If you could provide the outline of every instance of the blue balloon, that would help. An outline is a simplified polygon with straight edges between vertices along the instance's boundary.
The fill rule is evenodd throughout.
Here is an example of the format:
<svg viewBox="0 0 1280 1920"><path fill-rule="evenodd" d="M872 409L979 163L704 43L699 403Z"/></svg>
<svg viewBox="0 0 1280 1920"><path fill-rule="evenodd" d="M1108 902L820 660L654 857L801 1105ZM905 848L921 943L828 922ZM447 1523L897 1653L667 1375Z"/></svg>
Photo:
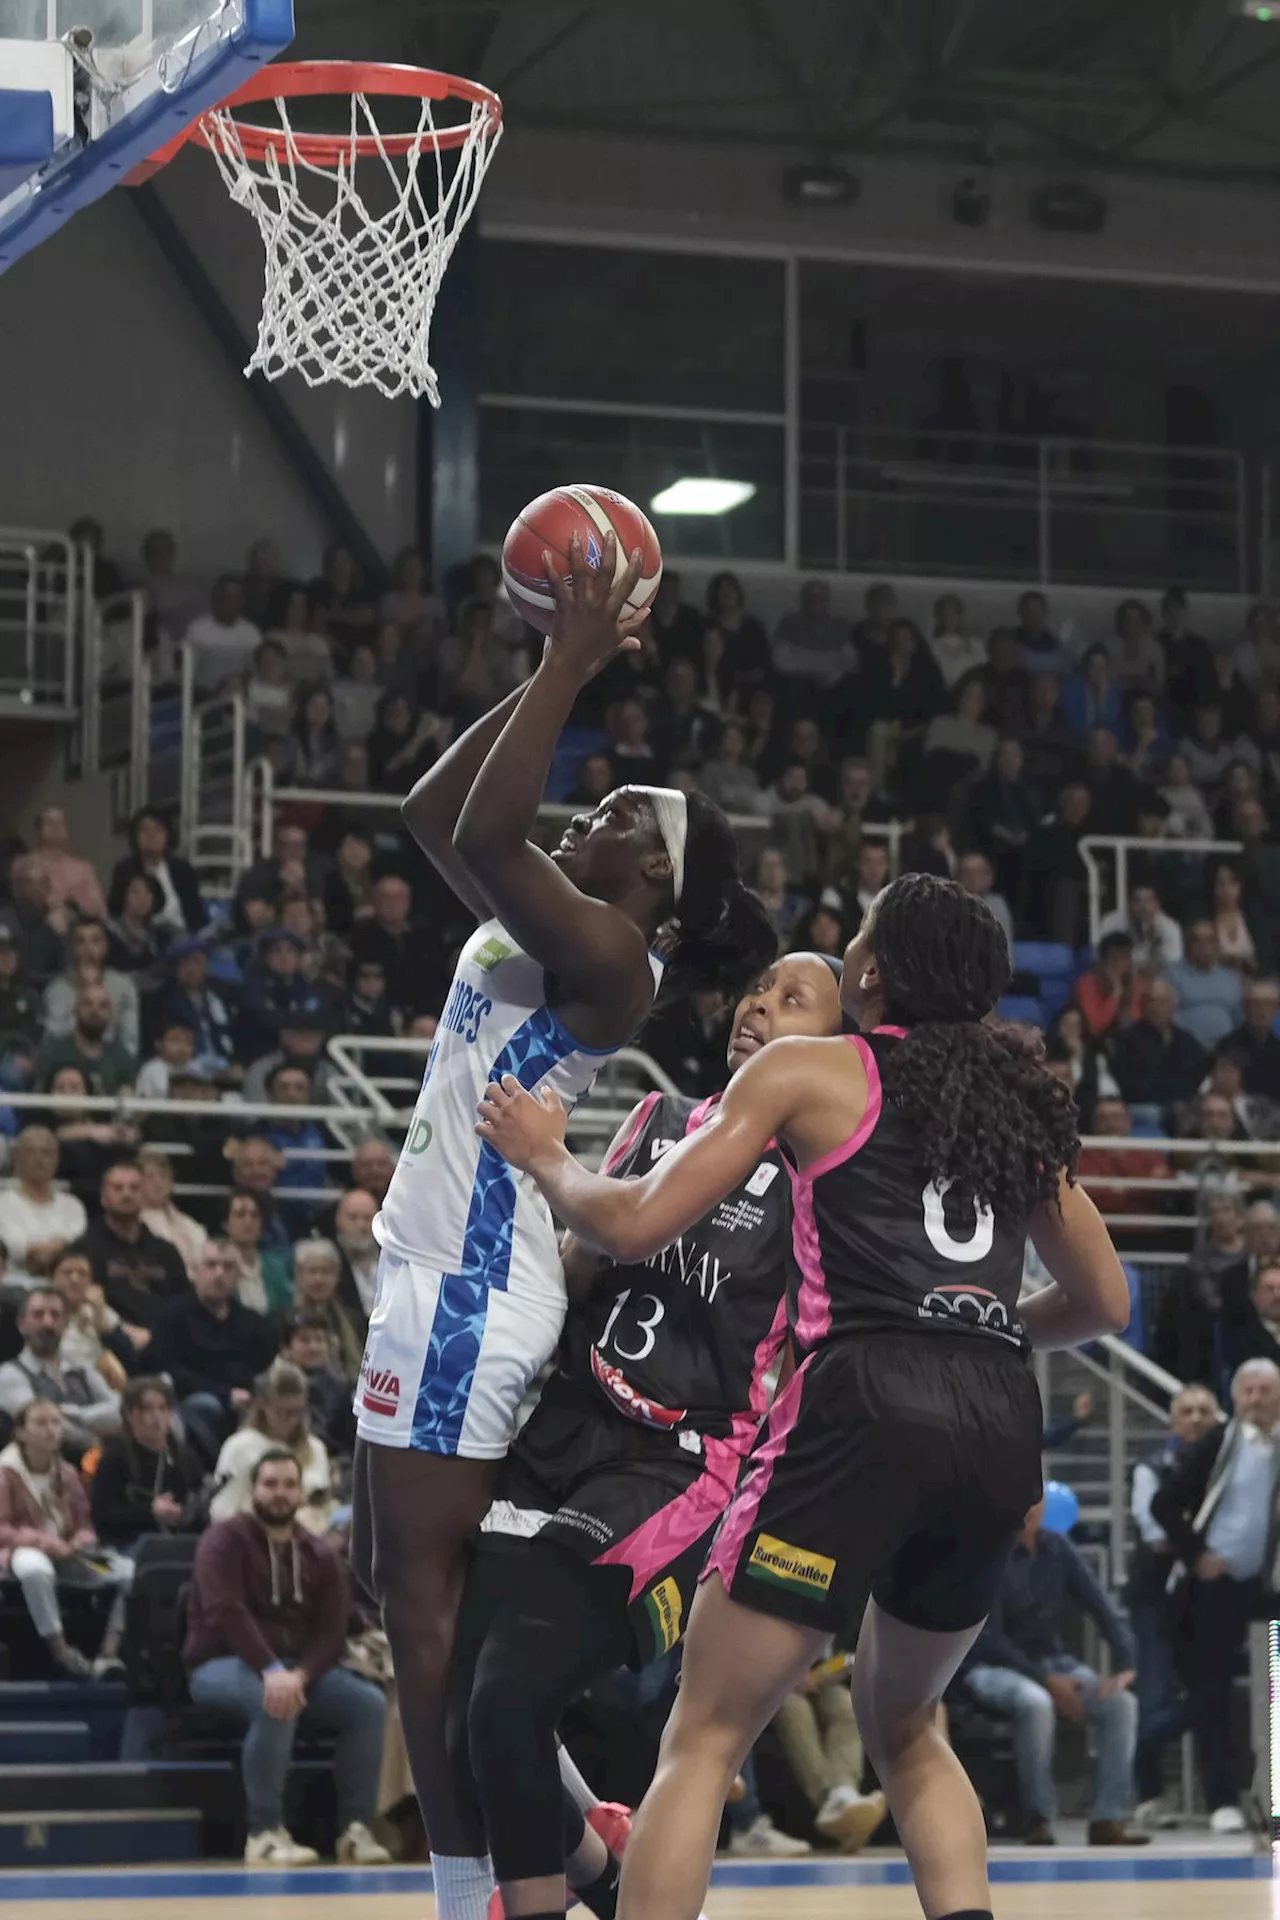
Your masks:
<svg viewBox="0 0 1280 1920"><path fill-rule="evenodd" d="M1042 1524L1045 1531L1066 1534L1070 1532L1078 1520L1080 1510L1078 1497L1070 1486L1055 1480L1045 1483L1044 1492L1045 1507Z"/></svg>

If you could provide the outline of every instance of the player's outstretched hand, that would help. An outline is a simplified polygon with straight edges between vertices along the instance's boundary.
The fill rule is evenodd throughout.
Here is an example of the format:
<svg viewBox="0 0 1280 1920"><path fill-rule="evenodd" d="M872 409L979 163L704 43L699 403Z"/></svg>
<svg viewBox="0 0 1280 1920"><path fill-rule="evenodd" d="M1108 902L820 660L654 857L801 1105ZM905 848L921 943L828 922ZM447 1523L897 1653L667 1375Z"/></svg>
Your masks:
<svg viewBox="0 0 1280 1920"><path fill-rule="evenodd" d="M564 667L585 683L619 651L638 650L641 644L637 632L648 616L647 610L622 618L622 612L640 575L643 554L638 547L616 578L617 542L612 532L603 537L598 565L590 564L576 530L569 543L570 575L565 579L548 550L542 556L543 572L557 601L554 622L544 646L544 659Z"/></svg>
<svg viewBox="0 0 1280 1920"><path fill-rule="evenodd" d="M515 1076L505 1075L501 1084L489 1083L478 1109L476 1132L518 1170L529 1172L550 1152L563 1145L568 1115L556 1092L543 1087L535 1098L522 1088Z"/></svg>

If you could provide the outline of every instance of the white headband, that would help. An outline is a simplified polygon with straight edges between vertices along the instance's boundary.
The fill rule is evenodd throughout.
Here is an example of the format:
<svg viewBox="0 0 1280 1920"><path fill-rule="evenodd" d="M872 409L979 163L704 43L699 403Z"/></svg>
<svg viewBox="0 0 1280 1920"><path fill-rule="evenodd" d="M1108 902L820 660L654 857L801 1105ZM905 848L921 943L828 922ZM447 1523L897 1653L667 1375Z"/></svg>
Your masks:
<svg viewBox="0 0 1280 1920"><path fill-rule="evenodd" d="M637 784L632 790L646 798L653 810L659 833L672 865L674 903L678 906L683 894L686 846L688 831L688 797L678 790Z"/></svg>

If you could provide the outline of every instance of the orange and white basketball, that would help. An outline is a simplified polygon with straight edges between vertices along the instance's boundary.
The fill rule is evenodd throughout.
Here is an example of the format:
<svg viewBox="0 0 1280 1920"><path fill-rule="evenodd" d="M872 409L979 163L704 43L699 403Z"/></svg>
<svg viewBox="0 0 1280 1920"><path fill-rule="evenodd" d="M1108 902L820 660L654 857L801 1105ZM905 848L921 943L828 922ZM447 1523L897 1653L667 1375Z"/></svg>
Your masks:
<svg viewBox="0 0 1280 1920"><path fill-rule="evenodd" d="M582 482L552 489L533 500L513 521L503 544L502 573L511 602L528 623L545 634L551 627L556 609L551 584L544 575L542 553L549 550L568 578L570 540L578 532L588 564L600 566L604 537L613 531L617 543L615 578L620 576L637 546L642 553L641 573L624 608L623 616L643 611L651 603L661 581L662 559L656 531L642 510L619 492Z"/></svg>

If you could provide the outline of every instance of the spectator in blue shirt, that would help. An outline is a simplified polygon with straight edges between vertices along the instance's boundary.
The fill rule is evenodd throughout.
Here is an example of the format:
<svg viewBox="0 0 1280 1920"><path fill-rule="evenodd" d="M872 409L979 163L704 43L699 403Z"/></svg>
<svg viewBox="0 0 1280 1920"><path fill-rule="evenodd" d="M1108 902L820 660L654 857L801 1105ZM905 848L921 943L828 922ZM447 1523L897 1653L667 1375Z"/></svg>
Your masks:
<svg viewBox="0 0 1280 1920"><path fill-rule="evenodd" d="M1085 738L1099 728L1118 735L1124 719L1123 698L1112 678L1109 654L1106 646L1094 645L1084 653L1079 672L1068 677L1063 683L1059 703L1060 716L1078 737Z"/></svg>
<svg viewBox="0 0 1280 1920"><path fill-rule="evenodd" d="M1056 1796L1052 1769L1057 1718L1090 1723L1097 1751L1098 1775L1088 1834L1090 1845L1142 1845L1149 1837L1129 1831L1126 1816L1132 1801L1138 1706L1131 1690L1136 1664L1135 1645L1127 1624L1067 1538L1042 1531L1043 1501L1029 1511L1009 1561L998 1596L964 1671L969 1690L982 1705L1013 1719L1017 1776L1026 1820L1026 1844L1053 1844ZM1066 1651L1064 1635L1068 1600L1092 1617L1112 1650L1117 1671L1104 1680Z"/></svg>
<svg viewBox="0 0 1280 1920"><path fill-rule="evenodd" d="M1242 1022L1244 1002L1240 972L1220 962L1216 930L1212 921L1205 918L1191 923L1186 932L1185 958L1166 969L1176 997L1175 1023L1210 1051Z"/></svg>
<svg viewBox="0 0 1280 1920"><path fill-rule="evenodd" d="M221 994L208 986L209 956L207 947L195 937L177 941L167 950L166 963L173 971L173 983L158 995L156 1032L172 1020L195 1028L197 1039L195 1059L208 1074L226 1074L232 1066L235 1053L232 1010Z"/></svg>
<svg viewBox="0 0 1280 1920"><path fill-rule="evenodd" d="M289 1153L274 1186L287 1225L300 1234L313 1218L321 1202L315 1200L295 1201L290 1197L293 1190L322 1188L325 1184L326 1164L322 1154L327 1143L324 1130L316 1121L291 1118L289 1109L312 1104L311 1078L304 1064L286 1058L270 1071L267 1081L267 1101L281 1109L280 1119L270 1118L260 1129L262 1136L282 1154Z"/></svg>
<svg viewBox="0 0 1280 1920"><path fill-rule="evenodd" d="M260 954L246 977L241 999L237 1038L237 1056L242 1060L254 1061L277 1048L281 1029L294 1023L289 1016L327 1012L325 992L300 971L305 943L296 933L278 927L267 930L260 938Z"/></svg>

